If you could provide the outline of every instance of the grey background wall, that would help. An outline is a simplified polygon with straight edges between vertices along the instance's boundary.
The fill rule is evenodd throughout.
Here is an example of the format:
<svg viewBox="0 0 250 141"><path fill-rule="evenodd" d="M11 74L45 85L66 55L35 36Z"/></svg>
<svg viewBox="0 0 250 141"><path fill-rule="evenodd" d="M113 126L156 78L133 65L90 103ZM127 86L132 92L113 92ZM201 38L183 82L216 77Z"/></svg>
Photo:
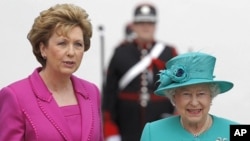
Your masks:
<svg viewBox="0 0 250 141"><path fill-rule="evenodd" d="M250 124L250 101L249 103L250 95L249 83L250 73L250 59L249 55L250 39L250 0L155 0L149 1L145 2L153 2L158 9L159 15L159 21L156 35L158 39L173 45L177 47L178 50L181 54L190 50L206 52L217 56L217 62L215 70L216 79L229 80L234 82L235 86L230 92L220 95L215 98L211 109L211 113L226 117L244 123ZM101 81L100 46L100 33L97 27L101 25L104 27L105 45L105 57L104 59L106 67L115 46L122 40L125 25L132 20L132 12L135 5L144 1L138 0L50 0L1 0L0 3L0 44L1 48L0 57L0 89L12 82L25 77L31 73L39 65L32 54L31 47L26 37L33 23L34 18L38 16L40 11L48 8L57 3L73 3L83 7L88 11L93 24L93 36L91 49L85 53L83 63L80 68L75 74L79 76L95 83L101 88L102 79Z"/></svg>

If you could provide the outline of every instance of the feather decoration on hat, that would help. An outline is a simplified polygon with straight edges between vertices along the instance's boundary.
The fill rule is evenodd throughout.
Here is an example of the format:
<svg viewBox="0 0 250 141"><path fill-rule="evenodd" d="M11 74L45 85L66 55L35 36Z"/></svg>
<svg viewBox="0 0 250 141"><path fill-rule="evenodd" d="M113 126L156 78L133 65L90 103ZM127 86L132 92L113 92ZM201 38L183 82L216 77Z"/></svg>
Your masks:
<svg viewBox="0 0 250 141"><path fill-rule="evenodd" d="M195 54L190 54L187 56L178 56L174 58L170 61L168 63L165 70L161 70L159 73L160 79L156 82L160 82L159 88L160 87L165 87L173 83L182 83L187 81L191 79L207 79L212 80L214 76L213 75L214 66L215 62L215 58L211 56L208 55L202 56Z"/></svg>

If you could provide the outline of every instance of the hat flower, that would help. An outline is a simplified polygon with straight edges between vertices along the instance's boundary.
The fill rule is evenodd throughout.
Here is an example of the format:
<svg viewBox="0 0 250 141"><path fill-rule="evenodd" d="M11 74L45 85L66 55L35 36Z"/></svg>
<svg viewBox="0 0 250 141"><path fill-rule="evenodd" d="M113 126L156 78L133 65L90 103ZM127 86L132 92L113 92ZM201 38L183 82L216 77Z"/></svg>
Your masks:
<svg viewBox="0 0 250 141"><path fill-rule="evenodd" d="M166 86L174 82L177 83L181 83L186 81L189 80L189 75L187 70L184 66L180 65L174 65L169 69L161 70L159 76L160 74L160 78L159 81L160 81L162 86Z"/></svg>
<svg viewBox="0 0 250 141"><path fill-rule="evenodd" d="M173 81L179 83L181 83L187 81L189 78L188 72L186 68L184 66L180 65L174 65L170 68L171 69L167 71L168 74L172 80Z"/></svg>

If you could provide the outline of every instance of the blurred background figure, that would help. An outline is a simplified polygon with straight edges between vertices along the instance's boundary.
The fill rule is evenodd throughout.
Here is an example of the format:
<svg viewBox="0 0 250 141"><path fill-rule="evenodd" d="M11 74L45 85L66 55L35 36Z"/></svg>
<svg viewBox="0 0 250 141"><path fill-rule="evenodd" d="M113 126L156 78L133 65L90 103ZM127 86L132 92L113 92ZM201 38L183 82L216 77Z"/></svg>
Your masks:
<svg viewBox="0 0 250 141"><path fill-rule="evenodd" d="M126 23L125 30L124 35L125 33L124 38L125 36L125 41L129 42L133 41L136 37L136 33L134 32L132 28L134 27L132 27L133 25L132 24L134 23L128 23L127 25Z"/></svg>
<svg viewBox="0 0 250 141"><path fill-rule="evenodd" d="M104 127L104 134L106 141L139 141L142 130L146 122L153 121L174 114L174 108L168 98L154 95L153 92L156 87L156 82L158 79L158 75L159 70L164 69L165 63L166 62L177 55L177 51L175 47L164 43L155 39L155 34L157 22L157 11L155 5L144 3L135 7L133 22L127 26L126 31L127 41L118 45L114 51L108 66L106 80L103 95L103 105Z"/></svg>
<svg viewBox="0 0 250 141"><path fill-rule="evenodd" d="M136 33L134 32L132 28L133 28L132 25L133 27L133 23L127 23L126 25L125 23L124 33L124 37L121 42L121 43L116 46L122 46L122 44L126 44L130 42L134 42L133 41L136 37Z"/></svg>

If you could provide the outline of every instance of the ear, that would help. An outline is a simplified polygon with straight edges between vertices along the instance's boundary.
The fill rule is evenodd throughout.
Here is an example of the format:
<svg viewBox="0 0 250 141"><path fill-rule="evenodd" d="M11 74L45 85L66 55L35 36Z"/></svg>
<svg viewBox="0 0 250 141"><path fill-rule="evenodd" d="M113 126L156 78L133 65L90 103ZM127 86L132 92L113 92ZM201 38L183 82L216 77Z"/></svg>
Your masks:
<svg viewBox="0 0 250 141"><path fill-rule="evenodd" d="M172 101L173 106L175 106L176 100L176 98L174 94L171 98L171 103Z"/></svg>
<svg viewBox="0 0 250 141"><path fill-rule="evenodd" d="M39 44L39 48L41 53L41 56L46 57L46 51L45 53L46 45L45 47L44 43L40 42Z"/></svg>

